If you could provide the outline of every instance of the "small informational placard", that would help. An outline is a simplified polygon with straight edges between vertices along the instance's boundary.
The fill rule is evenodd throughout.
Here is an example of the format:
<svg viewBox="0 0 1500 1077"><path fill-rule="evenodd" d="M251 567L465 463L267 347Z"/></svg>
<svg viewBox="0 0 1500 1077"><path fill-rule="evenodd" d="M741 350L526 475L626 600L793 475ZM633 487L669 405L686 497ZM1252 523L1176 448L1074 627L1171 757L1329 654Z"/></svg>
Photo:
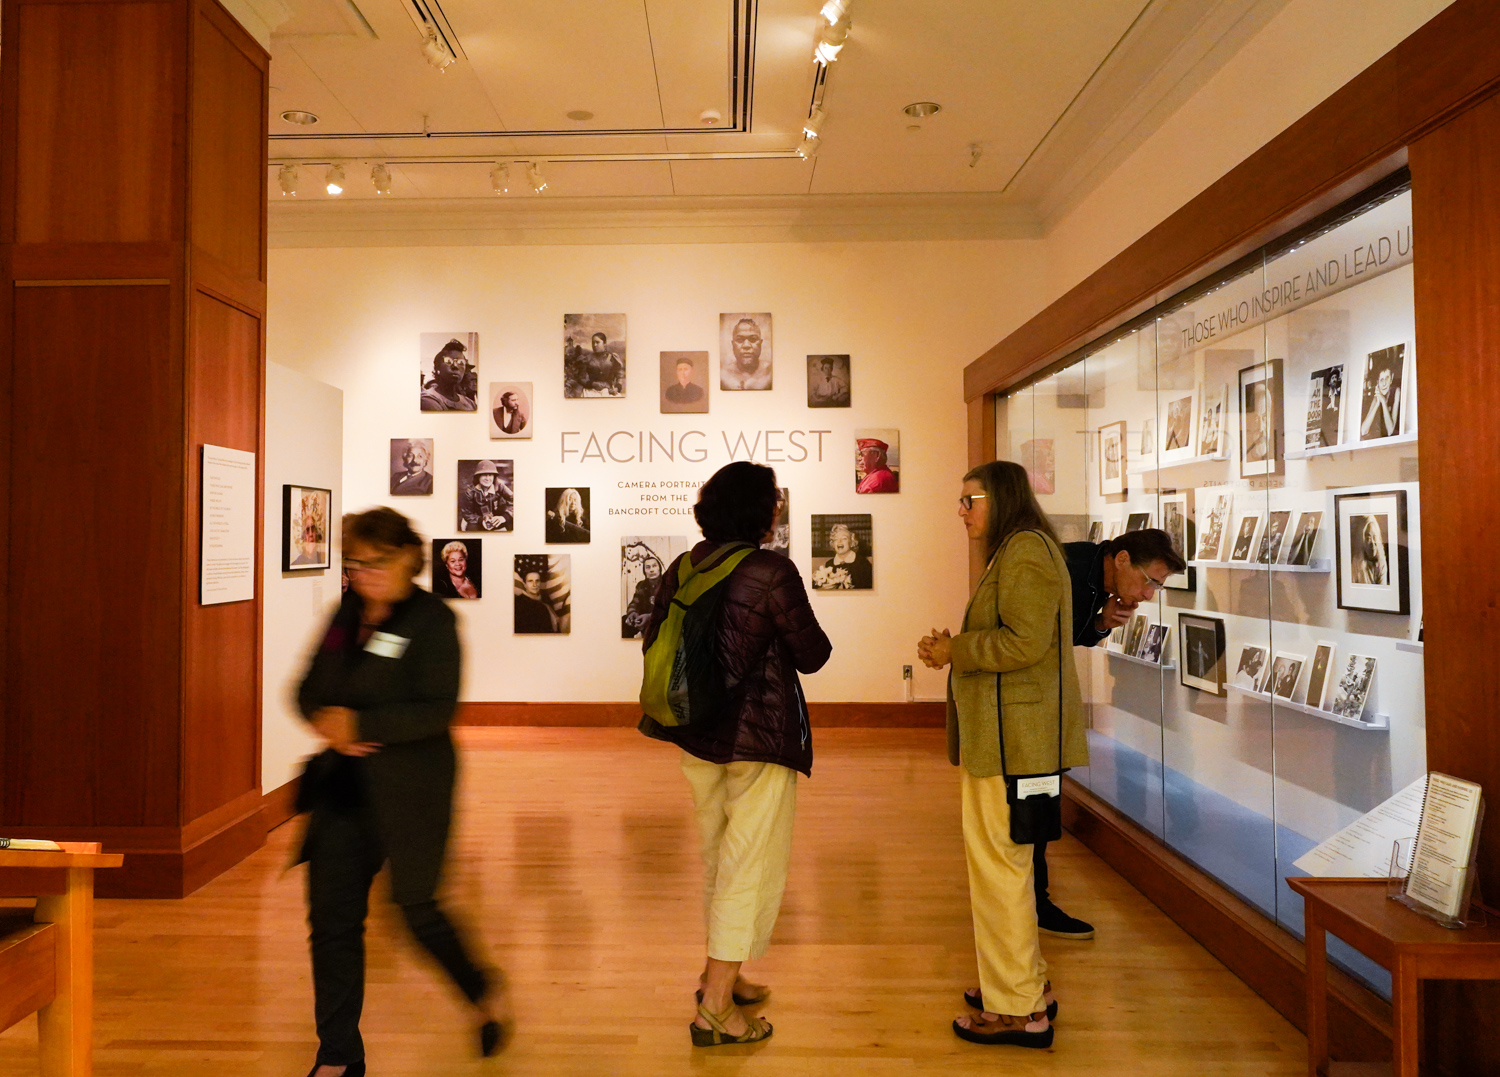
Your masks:
<svg viewBox="0 0 1500 1077"><path fill-rule="evenodd" d="M206 605L254 599L256 520L256 453L210 445L202 446L201 489L200 603Z"/></svg>
<svg viewBox="0 0 1500 1077"><path fill-rule="evenodd" d="M1410 840L1417 832L1428 778L1424 775L1296 860L1293 865L1314 877L1359 878L1385 878L1389 872L1393 843L1399 840Z"/></svg>
<svg viewBox="0 0 1500 1077"><path fill-rule="evenodd" d="M1482 791L1479 785L1433 771L1429 777L1409 873L1404 890L1405 897L1430 909L1444 919L1457 920L1464 914L1469 888L1469 875L1482 807Z"/></svg>

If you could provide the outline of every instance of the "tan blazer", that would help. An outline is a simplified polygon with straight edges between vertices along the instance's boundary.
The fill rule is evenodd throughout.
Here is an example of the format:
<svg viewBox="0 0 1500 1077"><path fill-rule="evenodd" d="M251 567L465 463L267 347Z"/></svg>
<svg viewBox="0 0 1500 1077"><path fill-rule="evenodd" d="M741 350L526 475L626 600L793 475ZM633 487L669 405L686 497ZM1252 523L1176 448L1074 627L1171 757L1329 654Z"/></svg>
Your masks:
<svg viewBox="0 0 1500 1077"><path fill-rule="evenodd" d="M1088 765L1082 698L1073 655L1071 584L1064 555L1058 546L1038 532L1019 532L1006 541L981 578L967 607L961 633L953 638L948 691L947 727L950 762L962 765L974 776L1050 774L1058 768L1058 724L1061 705L1063 737L1062 764L1064 768ZM1006 768L1002 768L999 748L995 674L1002 674Z"/></svg>

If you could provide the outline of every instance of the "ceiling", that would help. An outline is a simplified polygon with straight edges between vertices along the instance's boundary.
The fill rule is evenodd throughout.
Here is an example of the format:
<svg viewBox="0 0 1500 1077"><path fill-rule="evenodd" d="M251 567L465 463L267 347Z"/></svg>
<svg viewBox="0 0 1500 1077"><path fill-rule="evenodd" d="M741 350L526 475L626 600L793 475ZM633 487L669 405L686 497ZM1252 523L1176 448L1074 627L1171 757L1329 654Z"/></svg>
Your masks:
<svg viewBox="0 0 1500 1077"><path fill-rule="evenodd" d="M571 199L985 195L1053 217L1077 201L1278 11L1287 0L977 0L936 4L928 0L852 0L849 42L826 73L822 143L809 160L794 154L818 84L812 50L821 27L820 0L440 0L287 0L271 36L271 198L283 203L276 172L283 161L299 164L296 203L327 200L321 181L329 162L343 162L348 180L341 201L377 199L368 169L385 162L392 173L392 201L493 199L489 171L497 161L538 162L547 181L546 199ZM426 9L459 58L442 72L425 60L414 4ZM939 114L916 122L901 110L917 100L941 103ZM315 113L320 122L304 127L280 119L287 109ZM522 167L509 197L534 199ZM710 127L700 117L712 108L722 119Z"/></svg>

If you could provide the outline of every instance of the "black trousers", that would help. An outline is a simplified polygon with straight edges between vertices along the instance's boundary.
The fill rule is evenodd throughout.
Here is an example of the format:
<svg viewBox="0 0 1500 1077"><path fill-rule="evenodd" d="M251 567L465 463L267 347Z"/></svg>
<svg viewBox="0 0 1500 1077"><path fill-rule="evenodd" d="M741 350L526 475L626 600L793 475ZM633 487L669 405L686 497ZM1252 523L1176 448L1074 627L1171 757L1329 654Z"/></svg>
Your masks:
<svg viewBox="0 0 1500 1077"><path fill-rule="evenodd" d="M1033 848L1034 891L1037 910L1039 914L1051 903L1048 891L1049 883L1046 855L1047 842L1037 842Z"/></svg>
<svg viewBox="0 0 1500 1077"><path fill-rule="evenodd" d="M315 1015L319 1040L318 1065L350 1065L365 1058L359 1026L363 1003L365 962L364 935L370 888L386 857L374 828L363 814L315 811L309 826L307 843L310 943L315 995ZM430 893L399 905L412 933L469 1001L478 1003L488 991L487 975L472 961L453 926Z"/></svg>

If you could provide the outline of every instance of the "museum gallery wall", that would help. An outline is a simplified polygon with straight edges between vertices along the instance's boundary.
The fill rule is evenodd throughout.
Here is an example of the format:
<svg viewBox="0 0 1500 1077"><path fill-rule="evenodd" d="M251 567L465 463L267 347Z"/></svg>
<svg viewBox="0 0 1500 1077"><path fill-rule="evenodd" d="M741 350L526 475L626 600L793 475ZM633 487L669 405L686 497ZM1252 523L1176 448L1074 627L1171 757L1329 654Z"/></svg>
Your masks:
<svg viewBox="0 0 1500 1077"><path fill-rule="evenodd" d="M433 586L458 612L469 649L463 697L475 701L606 701L634 699L639 687L641 584L699 536L690 513L697 485L732 458L769 463L788 495L782 534L805 581L836 649L829 667L807 683L813 701L900 701L903 664L915 665L917 698L941 699L944 680L914 661L914 641L935 626L958 628L967 595L967 551L954 502L966 460L961 367L1038 304L1035 243L915 242L866 244L272 250L268 355L344 391L344 508L388 504L411 516L432 544Z"/></svg>

